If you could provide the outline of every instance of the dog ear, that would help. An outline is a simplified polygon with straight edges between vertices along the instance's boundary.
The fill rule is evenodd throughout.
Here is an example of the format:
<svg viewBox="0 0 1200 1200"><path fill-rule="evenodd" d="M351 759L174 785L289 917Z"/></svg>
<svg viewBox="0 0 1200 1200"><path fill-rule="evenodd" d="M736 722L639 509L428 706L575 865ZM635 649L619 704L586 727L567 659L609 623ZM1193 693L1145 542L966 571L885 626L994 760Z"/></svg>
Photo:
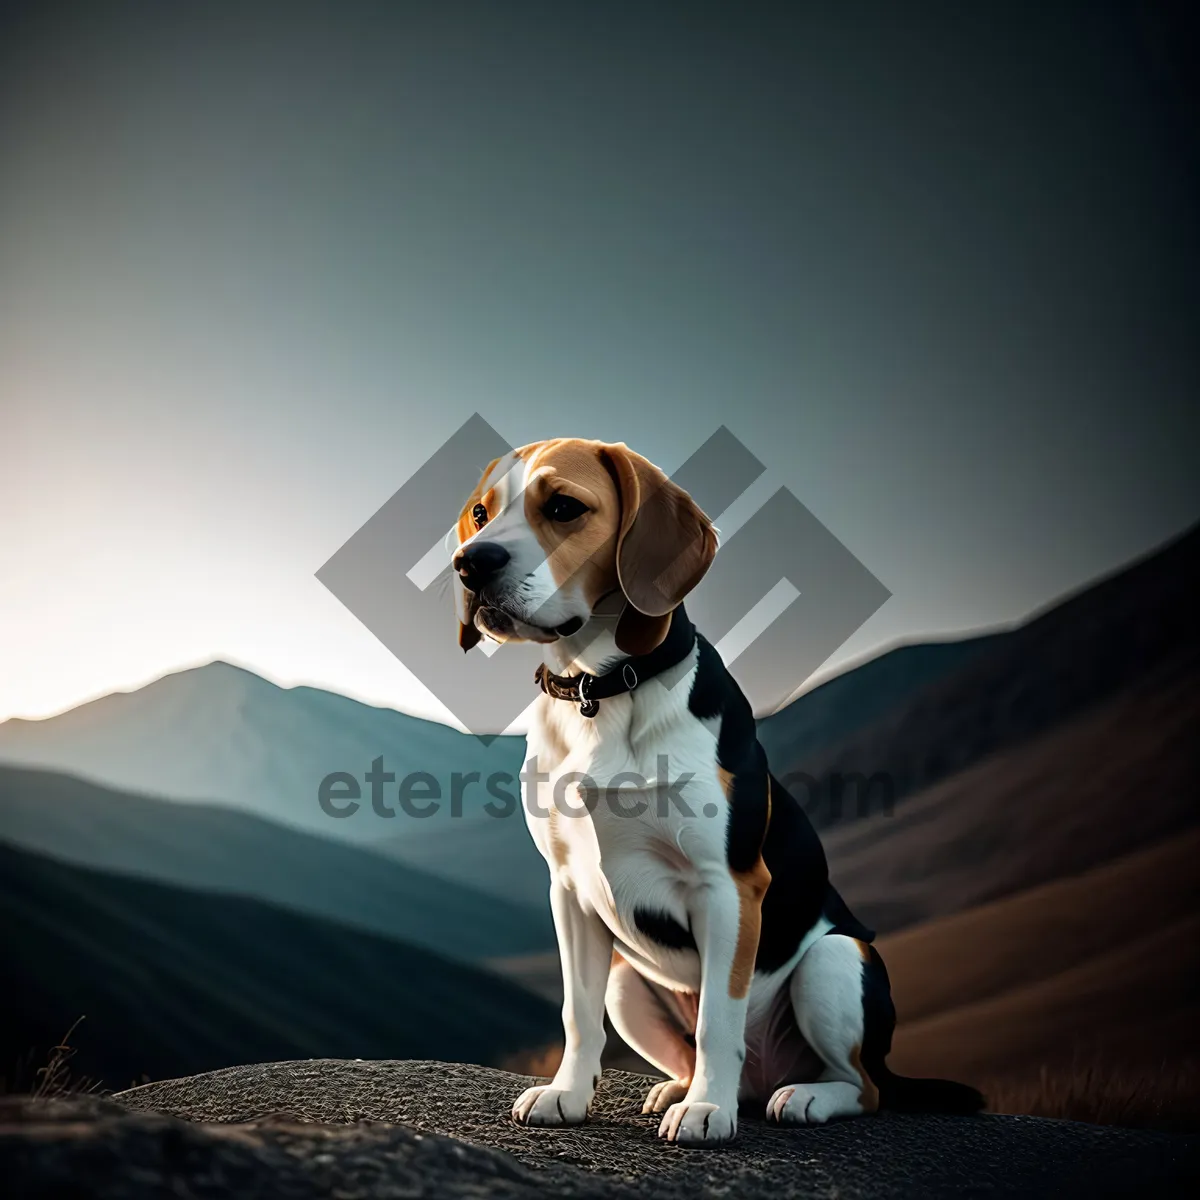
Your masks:
<svg viewBox="0 0 1200 1200"><path fill-rule="evenodd" d="M670 614L696 586L710 567L717 549L717 536L711 522L690 496L647 459L620 443L603 447L602 458L616 484L621 504L621 519L617 536L616 565L618 580L628 602L616 632L618 647L630 653L645 653L662 640L670 623Z"/></svg>

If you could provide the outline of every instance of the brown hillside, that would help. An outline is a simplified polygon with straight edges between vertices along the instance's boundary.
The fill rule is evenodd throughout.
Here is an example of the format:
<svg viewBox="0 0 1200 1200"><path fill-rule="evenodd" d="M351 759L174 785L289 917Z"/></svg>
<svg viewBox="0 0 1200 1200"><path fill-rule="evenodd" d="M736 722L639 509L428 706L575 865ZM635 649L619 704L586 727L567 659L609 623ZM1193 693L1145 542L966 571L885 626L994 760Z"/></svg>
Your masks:
<svg viewBox="0 0 1200 1200"><path fill-rule="evenodd" d="M991 757L898 805L892 816L880 813L823 834L834 881L860 918L881 931L890 931L956 912L1088 869L1197 824L1196 782L1200 775L1200 673L1194 661L1166 665L1139 684L1040 738Z"/></svg>
<svg viewBox="0 0 1200 1200"><path fill-rule="evenodd" d="M1200 830L1193 830L1166 843L1141 850L1086 873L1051 883L880 939L901 1020L906 1029L939 1014L951 1012L1102 960L1195 912L1200 894ZM1116 979L1101 989L1105 992L1131 981Z"/></svg>
<svg viewBox="0 0 1200 1200"><path fill-rule="evenodd" d="M1044 1066L1065 1069L1089 1062L1167 1067L1200 1054L1200 991L1197 986L1196 947L1200 942L1200 916L1185 916L1145 929L1141 936L1040 981L898 1028L890 1064L899 1072L952 1075L974 1080L1030 1075ZM936 939L936 926L927 933Z"/></svg>

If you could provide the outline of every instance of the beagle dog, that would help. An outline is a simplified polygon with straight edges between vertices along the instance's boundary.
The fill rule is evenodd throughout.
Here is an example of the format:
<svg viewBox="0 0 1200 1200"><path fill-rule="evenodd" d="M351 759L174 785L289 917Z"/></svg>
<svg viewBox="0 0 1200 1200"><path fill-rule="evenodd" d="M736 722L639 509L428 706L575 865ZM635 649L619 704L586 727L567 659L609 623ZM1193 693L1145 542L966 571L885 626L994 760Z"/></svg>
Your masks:
<svg viewBox="0 0 1200 1200"><path fill-rule="evenodd" d="M659 1137L690 1147L724 1143L736 1134L739 1103L763 1103L767 1119L786 1125L816 1124L881 1108L971 1112L983 1107L980 1093L959 1083L898 1077L885 1066L895 1019L886 972L870 931L857 921L830 882L822 845L797 801L770 774L749 704L710 643L695 631L682 605L717 553L717 533L705 513L657 467L624 445L565 438L530 444L490 464L462 510L452 555L460 644L467 651L482 639L532 641L545 646L522 780L526 822L550 872L550 899L562 963L565 1051L554 1079L517 1097L512 1118L531 1127L583 1123L601 1073L605 1011L624 1041L667 1076L650 1090L642 1111L662 1114Z"/></svg>

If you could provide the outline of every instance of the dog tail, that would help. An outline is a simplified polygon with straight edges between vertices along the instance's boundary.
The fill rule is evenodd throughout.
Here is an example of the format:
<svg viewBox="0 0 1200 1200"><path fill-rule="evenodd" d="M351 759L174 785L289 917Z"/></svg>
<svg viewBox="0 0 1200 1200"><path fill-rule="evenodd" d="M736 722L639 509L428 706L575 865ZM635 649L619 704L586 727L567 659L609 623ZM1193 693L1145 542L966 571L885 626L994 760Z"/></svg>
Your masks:
<svg viewBox="0 0 1200 1200"><path fill-rule="evenodd" d="M871 1073L880 1095L880 1107L891 1111L913 1113L973 1114L985 1108L985 1098L977 1089L955 1081L929 1078L912 1078L894 1074L885 1065L881 1071Z"/></svg>

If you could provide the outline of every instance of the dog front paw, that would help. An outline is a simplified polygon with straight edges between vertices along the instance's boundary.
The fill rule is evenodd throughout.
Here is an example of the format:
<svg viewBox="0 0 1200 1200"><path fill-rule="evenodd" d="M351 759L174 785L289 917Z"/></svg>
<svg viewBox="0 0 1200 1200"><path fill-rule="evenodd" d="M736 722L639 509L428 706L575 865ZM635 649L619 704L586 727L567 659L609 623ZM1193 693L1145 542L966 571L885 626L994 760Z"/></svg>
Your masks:
<svg viewBox="0 0 1200 1200"><path fill-rule="evenodd" d="M517 1100L512 1109L512 1118L516 1123L536 1127L549 1127L580 1124L586 1120L591 1095L557 1088L552 1085L541 1085L527 1089Z"/></svg>
<svg viewBox="0 0 1200 1200"><path fill-rule="evenodd" d="M682 1146L697 1147L709 1147L719 1145L733 1139L737 1129L736 1105L725 1106L699 1100L689 1100L685 1098L669 1107L664 1115L658 1131L659 1137Z"/></svg>

